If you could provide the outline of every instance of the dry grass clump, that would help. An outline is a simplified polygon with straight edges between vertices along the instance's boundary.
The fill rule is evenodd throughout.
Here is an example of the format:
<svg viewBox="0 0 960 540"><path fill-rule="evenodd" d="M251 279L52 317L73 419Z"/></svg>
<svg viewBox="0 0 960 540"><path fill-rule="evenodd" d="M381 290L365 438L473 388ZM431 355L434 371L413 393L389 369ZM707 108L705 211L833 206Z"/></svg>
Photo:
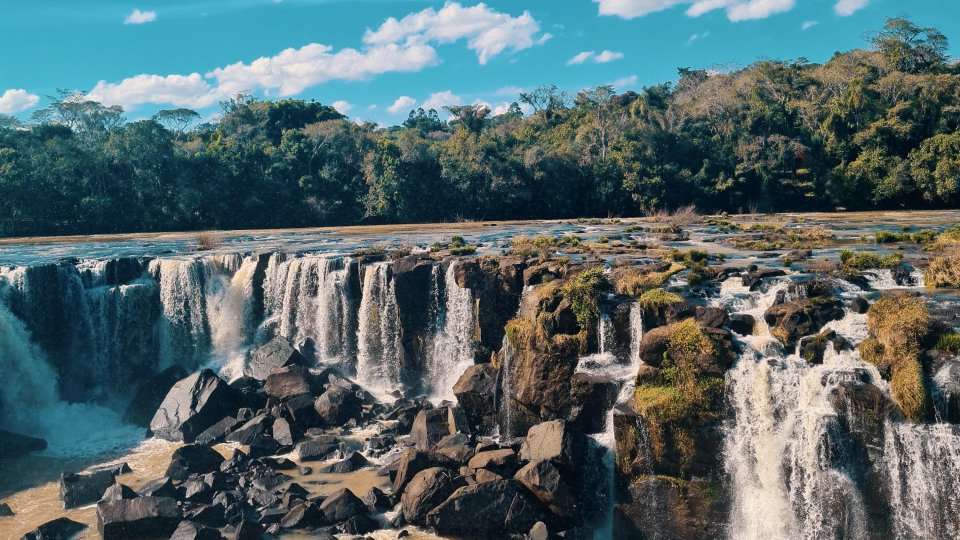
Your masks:
<svg viewBox="0 0 960 540"><path fill-rule="evenodd" d="M198 233L195 238L196 246L197 251L209 251L218 248L222 243L223 239L221 233L212 231Z"/></svg>
<svg viewBox="0 0 960 540"><path fill-rule="evenodd" d="M667 291L663 289L652 289L645 292L639 297L638 302L641 307L645 309L651 309L659 307L683 302L683 299L678 295Z"/></svg>
<svg viewBox="0 0 960 540"><path fill-rule="evenodd" d="M919 358L921 351L920 342L930 330L930 317L925 303L922 298L905 294L893 294L880 299L869 308L867 320L870 338L859 345L859 349L864 360L882 366L890 366L891 397L910 421L918 422L924 418L928 399Z"/></svg>
<svg viewBox="0 0 960 540"><path fill-rule="evenodd" d="M684 228L699 221L701 217L694 205L688 205L672 210L662 209L647 213L647 217L658 223L663 223L671 230L677 233L681 232Z"/></svg>
<svg viewBox="0 0 960 540"><path fill-rule="evenodd" d="M645 292L654 288L660 287L673 275L684 269L683 265L674 263L668 269L659 272L653 271L643 271L635 267L619 267L614 270L611 280L616 293L633 297L639 297Z"/></svg>
<svg viewBox="0 0 960 540"><path fill-rule="evenodd" d="M930 262L924 273L925 283L927 286L936 288L951 287L960 287L960 248L933 258Z"/></svg>
<svg viewBox="0 0 960 540"><path fill-rule="evenodd" d="M575 235L553 236L529 236L519 235L513 237L510 241L511 246L509 253L513 255L528 257L548 258L554 256L558 251L562 249L574 251L580 246L582 242L579 236Z"/></svg>

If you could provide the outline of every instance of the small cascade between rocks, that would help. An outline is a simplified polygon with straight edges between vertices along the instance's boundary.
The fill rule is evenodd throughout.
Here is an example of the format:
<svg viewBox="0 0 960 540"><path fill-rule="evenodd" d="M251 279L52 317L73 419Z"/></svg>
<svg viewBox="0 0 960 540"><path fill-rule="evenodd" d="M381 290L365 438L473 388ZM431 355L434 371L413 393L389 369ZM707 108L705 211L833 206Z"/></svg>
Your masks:
<svg viewBox="0 0 960 540"><path fill-rule="evenodd" d="M191 370L206 363L211 345L211 336L206 307L206 285L208 273L206 264L200 259L158 259L150 262L149 272L156 277L159 283L160 299L162 314L159 324L160 348L160 369L179 364Z"/></svg>
<svg viewBox="0 0 960 540"><path fill-rule="evenodd" d="M278 333L296 344L311 340L319 363L332 363L350 362L356 353L357 307L349 283L351 262L350 258L311 256L290 258L283 254L273 254L268 262L264 284L264 303L268 324L276 325Z"/></svg>
<svg viewBox="0 0 960 540"><path fill-rule="evenodd" d="M432 395L439 400L455 400L452 388L465 369L474 363L474 342L475 326L474 303L470 290L459 286L455 280L456 262L451 262L444 273L442 280L442 294L437 294L438 305L435 311L435 319L432 324L434 331L427 355L426 378L430 386ZM438 302L443 299L443 308ZM438 274L436 264L433 271ZM441 290L438 283L436 290Z"/></svg>
<svg viewBox="0 0 960 540"><path fill-rule="evenodd" d="M366 266L364 270L362 297L359 310L358 349L356 370L359 381L365 387L387 394L401 386L403 348L401 344L401 332L395 291L389 263L378 262Z"/></svg>

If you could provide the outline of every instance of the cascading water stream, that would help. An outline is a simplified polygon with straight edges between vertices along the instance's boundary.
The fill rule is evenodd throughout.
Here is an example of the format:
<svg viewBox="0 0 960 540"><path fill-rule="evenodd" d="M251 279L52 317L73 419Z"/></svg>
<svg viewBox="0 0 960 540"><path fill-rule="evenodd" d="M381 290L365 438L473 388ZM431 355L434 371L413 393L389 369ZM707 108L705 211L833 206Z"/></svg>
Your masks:
<svg viewBox="0 0 960 540"><path fill-rule="evenodd" d="M377 262L364 267L363 288L359 316L357 370L358 379L364 387L386 394L400 387L402 383L401 376L403 349L401 343L401 332L395 291L389 263Z"/></svg>
<svg viewBox="0 0 960 540"><path fill-rule="evenodd" d="M427 357L426 374L434 398L438 400L454 400L453 387L459 377L469 366L474 364L474 343L475 325L474 304L471 291L458 285L455 279L455 262L451 262L444 273L443 280L443 307L435 310L436 320L434 324L434 332Z"/></svg>

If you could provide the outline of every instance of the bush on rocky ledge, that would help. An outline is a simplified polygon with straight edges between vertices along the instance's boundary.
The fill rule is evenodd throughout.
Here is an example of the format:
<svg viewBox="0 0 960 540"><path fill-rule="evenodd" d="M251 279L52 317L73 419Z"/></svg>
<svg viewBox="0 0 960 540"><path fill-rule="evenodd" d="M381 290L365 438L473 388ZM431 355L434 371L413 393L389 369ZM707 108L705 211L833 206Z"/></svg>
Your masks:
<svg viewBox="0 0 960 540"><path fill-rule="evenodd" d="M930 331L930 316L923 298L903 294L893 294L880 299L871 306L868 312L868 330L871 336L858 346L863 359L878 366L882 373L889 373L892 399L899 407L907 419L918 422L922 420L926 412L928 400L920 358L921 348L920 342Z"/></svg>
<svg viewBox="0 0 960 540"><path fill-rule="evenodd" d="M947 287L960 287L960 251L957 251L936 257L931 260L924 274L925 282L927 286L936 288Z"/></svg>

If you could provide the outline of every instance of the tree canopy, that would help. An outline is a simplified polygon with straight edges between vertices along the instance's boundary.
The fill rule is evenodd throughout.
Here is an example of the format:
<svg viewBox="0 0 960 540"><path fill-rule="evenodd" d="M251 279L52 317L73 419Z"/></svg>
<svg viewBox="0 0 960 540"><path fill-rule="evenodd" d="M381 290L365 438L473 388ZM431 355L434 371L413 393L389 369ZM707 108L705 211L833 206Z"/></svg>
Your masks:
<svg viewBox="0 0 960 540"><path fill-rule="evenodd" d="M328 105L302 100L263 101L244 94L221 103L222 116L207 124L191 109L162 110L148 120L127 122L123 108L93 102L80 92L60 91L27 122L0 115L0 235L21 235L230 228L290 227L368 223L628 215L692 204L706 211L932 208L960 206L960 67L947 56L947 38L935 28L922 28L905 19L890 19L865 48L839 53L823 64L797 60L762 60L743 68L723 70L680 69L676 81L619 94L606 85L568 96L550 84L521 94L508 111L495 115L483 105L448 107L449 122L434 110L414 109L401 126L356 125Z"/></svg>

